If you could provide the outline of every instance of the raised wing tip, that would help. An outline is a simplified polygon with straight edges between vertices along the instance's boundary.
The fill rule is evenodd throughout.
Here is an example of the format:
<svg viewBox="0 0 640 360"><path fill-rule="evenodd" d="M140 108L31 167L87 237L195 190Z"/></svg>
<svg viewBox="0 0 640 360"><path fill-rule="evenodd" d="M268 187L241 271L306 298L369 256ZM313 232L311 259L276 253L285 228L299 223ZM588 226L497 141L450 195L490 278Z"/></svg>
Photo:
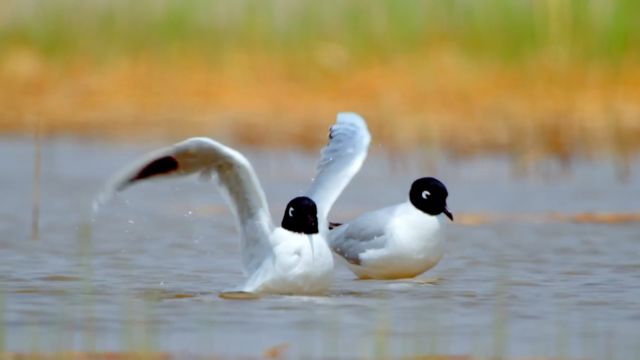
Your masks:
<svg viewBox="0 0 640 360"><path fill-rule="evenodd" d="M172 174L178 171L180 167L178 160L174 156L169 155L158 158L150 162L139 170L125 177L115 181L112 185L113 191L120 192L137 182L143 180L153 177Z"/></svg>
<svg viewBox="0 0 640 360"><path fill-rule="evenodd" d="M366 128L366 122L364 118L360 115L354 112L341 112L337 114L337 123L341 123L346 122L353 123Z"/></svg>
<svg viewBox="0 0 640 360"><path fill-rule="evenodd" d="M334 133L340 131L341 128L348 129L352 129L356 131L358 135L357 136L362 142L364 144L368 145L371 140L371 136L366 122L364 118L360 115L354 112L340 112L337 116L336 124L330 128L329 140L334 137Z"/></svg>
<svg viewBox="0 0 640 360"><path fill-rule="evenodd" d="M126 172L116 175L109 181L107 183L102 191L93 201L93 209L96 213L100 207L111 199L115 194L124 190L136 182L156 176L173 173L179 170L179 164L177 159L172 156L168 155L166 156L162 156L148 163L138 170L131 172Z"/></svg>
<svg viewBox="0 0 640 360"><path fill-rule="evenodd" d="M153 176L162 175L174 172L178 170L179 164L176 158L172 156L168 155L159 158L151 162L145 166L126 182L129 183L148 178Z"/></svg>

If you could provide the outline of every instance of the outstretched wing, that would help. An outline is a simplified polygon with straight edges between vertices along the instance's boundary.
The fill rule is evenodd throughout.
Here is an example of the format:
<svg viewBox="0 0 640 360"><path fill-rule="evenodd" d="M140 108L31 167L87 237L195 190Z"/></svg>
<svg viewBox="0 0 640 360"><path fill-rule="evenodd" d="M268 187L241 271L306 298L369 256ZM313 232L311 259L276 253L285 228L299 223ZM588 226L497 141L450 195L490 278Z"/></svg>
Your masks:
<svg viewBox="0 0 640 360"><path fill-rule="evenodd" d="M328 144L321 151L321 157L317 166L317 172L306 195L314 200L318 207L319 228L324 232L328 228L327 217L331 208L341 193L361 167L366 157L371 138L365 121L359 114L348 112L338 113L336 123L330 128Z"/></svg>
<svg viewBox="0 0 640 360"><path fill-rule="evenodd" d="M167 148L150 153L111 179L94 204L94 209L107 200L116 192L121 191L135 183L150 179L177 176L184 176L197 173L206 178L216 174L230 206L233 210L241 233L243 262L248 271L254 269L271 249L268 238L274 227L269 211L265 195L250 163L241 153L209 138L198 137L188 139Z"/></svg>

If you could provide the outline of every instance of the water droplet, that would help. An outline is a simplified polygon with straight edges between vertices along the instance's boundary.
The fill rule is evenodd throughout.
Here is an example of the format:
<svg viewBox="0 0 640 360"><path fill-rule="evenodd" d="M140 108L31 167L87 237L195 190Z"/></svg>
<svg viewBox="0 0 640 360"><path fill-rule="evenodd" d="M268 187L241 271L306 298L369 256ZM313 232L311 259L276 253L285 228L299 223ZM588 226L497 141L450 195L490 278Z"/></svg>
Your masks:
<svg viewBox="0 0 640 360"><path fill-rule="evenodd" d="M129 225L130 224L134 224L135 223L134 220L128 220Z"/></svg>

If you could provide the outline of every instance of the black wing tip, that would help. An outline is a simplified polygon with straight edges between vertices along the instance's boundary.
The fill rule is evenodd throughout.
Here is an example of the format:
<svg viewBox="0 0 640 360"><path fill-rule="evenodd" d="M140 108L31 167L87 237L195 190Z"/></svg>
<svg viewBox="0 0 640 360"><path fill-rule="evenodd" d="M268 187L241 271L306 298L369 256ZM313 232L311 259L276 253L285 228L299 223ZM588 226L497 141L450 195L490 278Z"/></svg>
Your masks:
<svg viewBox="0 0 640 360"><path fill-rule="evenodd" d="M329 230L331 230L340 226L344 224L342 223L329 222Z"/></svg>
<svg viewBox="0 0 640 360"><path fill-rule="evenodd" d="M148 164L126 183L130 183L149 178L154 176L168 174L177 171L179 167L179 164L176 158L172 156L165 156L157 159L153 161Z"/></svg>
<svg viewBox="0 0 640 360"><path fill-rule="evenodd" d="M329 130L328 139L331 140L334 138L335 134L335 125L331 125L333 126L330 126Z"/></svg>
<svg viewBox="0 0 640 360"><path fill-rule="evenodd" d="M355 265L361 266L362 264L360 259L359 256L355 258L352 258L346 259L350 264Z"/></svg>

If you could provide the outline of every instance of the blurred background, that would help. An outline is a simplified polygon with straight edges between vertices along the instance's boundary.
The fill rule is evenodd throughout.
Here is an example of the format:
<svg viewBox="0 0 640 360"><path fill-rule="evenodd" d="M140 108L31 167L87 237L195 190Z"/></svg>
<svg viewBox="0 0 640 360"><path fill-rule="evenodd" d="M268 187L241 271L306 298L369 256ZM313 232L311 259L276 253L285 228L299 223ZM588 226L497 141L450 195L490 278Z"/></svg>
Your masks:
<svg viewBox="0 0 640 360"><path fill-rule="evenodd" d="M316 147L338 110L360 111L369 120L375 143L391 152L425 147L458 156L481 154L507 154L524 170L541 158L552 157L567 167L575 157L616 157L624 177L625 165L640 147L640 2L633 0L607 0L369 1L253 0L231 1L184 0L47 0L3 0L0 4L0 131L7 134L32 134L36 128L46 135L77 135L101 138L176 140L194 133L252 145Z"/></svg>
<svg viewBox="0 0 640 360"><path fill-rule="evenodd" d="M640 79L640 0L617 0L0 0L0 190L0 358L72 358L101 358L173 358L166 354L244 358L307 358L552 359L637 359L640 316ZM448 205L456 217L447 229L447 253L435 269L412 281L358 281L340 264L327 297L268 297L252 302L225 301L216 296L243 281L235 220L211 184L188 179L153 183L128 190L94 213L89 205L108 178L139 155L190 136L210 136L241 150L255 167L277 223L289 198L304 193L337 111L359 111L368 121L373 139L366 163L333 208L330 220L342 222L367 211L403 201L412 180L429 174L443 180L449 191Z"/></svg>

